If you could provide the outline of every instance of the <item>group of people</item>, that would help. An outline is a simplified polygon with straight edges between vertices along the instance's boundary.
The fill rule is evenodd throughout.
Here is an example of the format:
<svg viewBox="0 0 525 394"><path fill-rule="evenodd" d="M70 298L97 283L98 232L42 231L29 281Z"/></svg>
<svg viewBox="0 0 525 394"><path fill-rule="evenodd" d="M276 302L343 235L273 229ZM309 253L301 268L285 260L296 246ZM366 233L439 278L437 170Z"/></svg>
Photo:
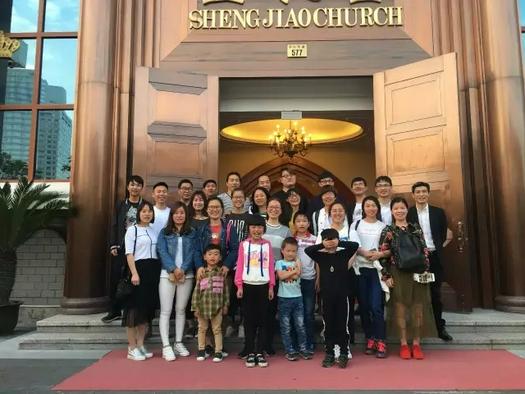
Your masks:
<svg viewBox="0 0 525 394"><path fill-rule="evenodd" d="M429 205L430 184L418 181L411 187L415 206L410 207L404 198L392 196L392 181L387 175L375 179L375 195L368 195L367 181L361 177L353 178L350 187L355 201L346 201L334 188L334 175L325 171L318 178L319 194L308 201L295 186L296 176L290 168L283 168L280 176L281 189L272 195L270 177L260 175L256 189L247 198L237 171L226 176L226 191L219 194L217 182L209 179L196 192L190 179L182 179L177 186L178 202L168 207L168 185L162 181L153 186L152 203L141 198L145 181L138 175L131 176L127 185L127 198L117 205L111 230L110 251L113 257L111 279L112 310L103 319L104 323L119 319L127 329L129 359L141 361L154 356L143 345L156 311L160 307L159 328L162 341L162 357L167 361L191 355L183 342L185 325L195 319L198 326L198 361L211 357L217 363L228 355L223 346L223 331L230 334L237 328L244 338L244 348L239 354L247 367L268 367L267 355L274 355L273 342L275 327L279 327L286 359L293 361L313 358L316 343L315 316L316 306L322 315L324 328L320 334L324 341L325 355L321 366L345 368L351 356L349 344L354 342L354 315L357 308L366 338L365 353L380 358L387 357L386 332L400 339L400 358L424 359L420 338L437 335L445 341L452 340L445 327L439 290L443 279L442 250L453 239L443 209ZM122 279L132 282L132 292L125 297L116 297ZM170 344L170 321L175 303L175 342Z"/></svg>

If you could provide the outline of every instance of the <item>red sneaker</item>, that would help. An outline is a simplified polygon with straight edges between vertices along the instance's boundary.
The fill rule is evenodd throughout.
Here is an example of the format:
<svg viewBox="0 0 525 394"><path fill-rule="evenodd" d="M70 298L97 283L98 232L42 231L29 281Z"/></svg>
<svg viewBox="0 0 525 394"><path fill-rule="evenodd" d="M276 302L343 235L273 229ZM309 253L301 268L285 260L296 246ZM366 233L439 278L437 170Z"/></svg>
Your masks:
<svg viewBox="0 0 525 394"><path fill-rule="evenodd" d="M423 353L421 348L420 345L413 345L412 348L413 357L418 360L423 360L424 358L424 353Z"/></svg>
<svg viewBox="0 0 525 394"><path fill-rule="evenodd" d="M411 359L412 356L409 348L408 345L401 345L400 350L400 356L401 358L406 360Z"/></svg>
<svg viewBox="0 0 525 394"><path fill-rule="evenodd" d="M373 355L376 349L376 342L372 339L368 339L367 342L365 350L365 354L368 355Z"/></svg>
<svg viewBox="0 0 525 394"><path fill-rule="evenodd" d="M376 351L377 349L376 356L378 358L386 358L386 353L387 347L384 341L380 340L379 340L376 345Z"/></svg>

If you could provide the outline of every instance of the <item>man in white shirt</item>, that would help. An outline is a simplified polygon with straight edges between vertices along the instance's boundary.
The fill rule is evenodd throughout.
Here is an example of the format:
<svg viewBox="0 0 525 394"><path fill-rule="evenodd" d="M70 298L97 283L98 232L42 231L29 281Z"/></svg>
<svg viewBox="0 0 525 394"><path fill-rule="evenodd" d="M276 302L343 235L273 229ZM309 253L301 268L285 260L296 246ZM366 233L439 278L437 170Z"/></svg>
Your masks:
<svg viewBox="0 0 525 394"><path fill-rule="evenodd" d="M392 181L390 177L382 175L376 178L375 183L375 190L379 200L380 204L380 211L381 221L387 225L390 225L392 222L392 216L390 206L392 195Z"/></svg>
<svg viewBox="0 0 525 394"><path fill-rule="evenodd" d="M233 191L241 187L241 177L239 173L234 171L227 174L226 181L226 185L227 191L220 194L217 196L223 201L224 210L223 215L227 215L231 213L233 209L233 205L232 196ZM247 211L250 204L249 198L245 200L245 211Z"/></svg>
<svg viewBox="0 0 525 394"><path fill-rule="evenodd" d="M450 341L453 339L446 330L445 326L446 322L442 317L441 286L444 278L444 268L442 264L442 251L451 241L453 236L452 231L448 229L446 216L443 209L428 204L430 193L430 184L423 182L417 182L412 187L412 193L416 206L409 209L407 218L410 223L418 223L422 229L426 245L429 251L430 270L435 276L435 282L431 282L431 296L435 322L439 337L445 341Z"/></svg>
<svg viewBox="0 0 525 394"><path fill-rule="evenodd" d="M161 230L165 228L167 224L169 219L170 209L167 205L168 193L168 185L164 182L158 182L153 186L152 197L155 203L154 208L154 215L155 219L151 226L158 237Z"/></svg>
<svg viewBox="0 0 525 394"><path fill-rule="evenodd" d="M349 208L348 215L351 222L355 221L362 218L362 200L366 197L366 193L368 189L366 180L362 177L356 177L352 179L350 187L355 199L355 203L349 204Z"/></svg>

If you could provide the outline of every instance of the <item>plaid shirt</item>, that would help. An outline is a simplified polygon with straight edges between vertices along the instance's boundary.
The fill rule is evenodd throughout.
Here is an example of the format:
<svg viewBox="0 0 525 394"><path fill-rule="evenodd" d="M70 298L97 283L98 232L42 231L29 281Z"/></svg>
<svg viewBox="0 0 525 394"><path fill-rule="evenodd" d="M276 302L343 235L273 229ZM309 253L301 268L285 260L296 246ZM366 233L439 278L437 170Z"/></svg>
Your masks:
<svg viewBox="0 0 525 394"><path fill-rule="evenodd" d="M224 307L229 307L229 293L228 286L221 272L220 267L217 266L213 268L206 268L203 279L197 282L193 293L192 300L191 310L198 312L200 317L207 319L213 318Z"/></svg>

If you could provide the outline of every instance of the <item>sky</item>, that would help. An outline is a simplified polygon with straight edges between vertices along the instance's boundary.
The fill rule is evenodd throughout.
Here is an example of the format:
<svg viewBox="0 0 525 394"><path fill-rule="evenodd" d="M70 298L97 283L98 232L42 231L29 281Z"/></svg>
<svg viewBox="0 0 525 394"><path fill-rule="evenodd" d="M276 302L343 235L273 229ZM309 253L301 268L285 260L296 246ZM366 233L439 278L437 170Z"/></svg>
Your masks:
<svg viewBox="0 0 525 394"><path fill-rule="evenodd" d="M76 39L64 39L56 40L47 39L44 43L42 78L47 80L50 85L63 86L66 90L68 103L72 103L74 99L74 88L76 68ZM78 31L78 6L79 0L47 0L46 5L45 31ZM13 10L11 28L11 32L36 32L39 0L13 0ZM29 54L35 54L35 40L27 40ZM27 58L26 68L34 69L35 58Z"/></svg>

